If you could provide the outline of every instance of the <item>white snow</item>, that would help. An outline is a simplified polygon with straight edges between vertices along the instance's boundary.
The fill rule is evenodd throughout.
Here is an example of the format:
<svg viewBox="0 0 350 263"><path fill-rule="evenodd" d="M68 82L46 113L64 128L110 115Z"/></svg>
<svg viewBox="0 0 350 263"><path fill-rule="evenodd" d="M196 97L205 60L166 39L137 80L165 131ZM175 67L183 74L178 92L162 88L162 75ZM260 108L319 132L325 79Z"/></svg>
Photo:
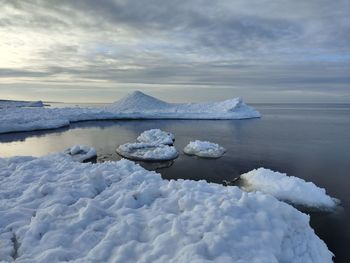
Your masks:
<svg viewBox="0 0 350 263"><path fill-rule="evenodd" d="M178 157L178 153L174 146L159 144L137 142L135 143L128 143L121 145L116 149L117 153L126 158L134 160L159 161L173 160Z"/></svg>
<svg viewBox="0 0 350 263"><path fill-rule="evenodd" d="M151 129L143 132L137 137L137 141L139 142L157 144L161 144L172 145L175 139L175 136L171 133L157 129Z"/></svg>
<svg viewBox="0 0 350 263"><path fill-rule="evenodd" d="M87 160L91 159L97 156L96 150L92 147L81 145L75 145L65 150L64 153L69 155L73 160L79 162L83 162Z"/></svg>
<svg viewBox="0 0 350 263"><path fill-rule="evenodd" d="M323 209L331 209L337 206L340 201L327 195L325 189L317 187L314 183L305 181L299 178L270 170L263 168L258 168L240 176L244 183L243 188L248 191L259 191L273 196L280 200L287 201L287 202L308 207L313 207Z"/></svg>
<svg viewBox="0 0 350 263"><path fill-rule="evenodd" d="M210 142L206 141L194 140L196 141L192 141L187 145L185 146L184 151L186 154L191 155L195 155L200 157L209 158L218 158L222 156L225 152L225 148L215 143Z"/></svg>
<svg viewBox="0 0 350 263"><path fill-rule="evenodd" d="M274 197L257 192L246 193L235 187L226 187L210 183L183 180L173 181L162 180L159 174L147 171L130 161L125 160L95 164L75 162L65 154L57 154L39 158L28 157L0 158L0 261L10 262L16 254L16 262L54 262L63 261L86 262L235 262L244 263L259 262L263 263L292 262L310 262L325 263L332 262L332 254L321 239L317 237L309 224L309 216L300 212L288 204L278 201Z"/></svg>
<svg viewBox="0 0 350 263"><path fill-rule="evenodd" d="M56 128L66 126L72 122L88 120L127 119L240 119L260 117L260 113L251 107L247 106L240 98L237 98L220 102L179 104L169 103L162 101L138 91L106 107L83 108L79 107L69 108L26 108L10 107L0 108L0 133L35 130Z"/></svg>
<svg viewBox="0 0 350 263"><path fill-rule="evenodd" d="M23 107L43 107L44 105L42 101L25 101L7 100L0 100L0 109L3 108Z"/></svg>
<svg viewBox="0 0 350 263"><path fill-rule="evenodd" d="M260 117L260 113L253 108L245 104L241 98L235 98L219 102L197 103L168 103L145 94L139 91L136 91L128 96L110 105L105 107L105 111L118 112L126 112L130 118L143 118L160 119L164 118L173 119L243 119Z"/></svg>

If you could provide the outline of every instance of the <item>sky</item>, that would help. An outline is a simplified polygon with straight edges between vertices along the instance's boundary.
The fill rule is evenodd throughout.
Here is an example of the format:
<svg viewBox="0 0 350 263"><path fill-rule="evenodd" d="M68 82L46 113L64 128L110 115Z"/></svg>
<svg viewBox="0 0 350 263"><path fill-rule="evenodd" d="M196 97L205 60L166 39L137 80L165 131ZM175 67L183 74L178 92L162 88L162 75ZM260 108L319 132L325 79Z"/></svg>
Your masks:
<svg viewBox="0 0 350 263"><path fill-rule="evenodd" d="M0 99L38 100L72 102L112 102L136 89L172 102L204 101L217 100L239 96L248 102L313 102L350 103L350 0L344 0L196 0L76 0L72 1L60 0L0 0Z"/></svg>

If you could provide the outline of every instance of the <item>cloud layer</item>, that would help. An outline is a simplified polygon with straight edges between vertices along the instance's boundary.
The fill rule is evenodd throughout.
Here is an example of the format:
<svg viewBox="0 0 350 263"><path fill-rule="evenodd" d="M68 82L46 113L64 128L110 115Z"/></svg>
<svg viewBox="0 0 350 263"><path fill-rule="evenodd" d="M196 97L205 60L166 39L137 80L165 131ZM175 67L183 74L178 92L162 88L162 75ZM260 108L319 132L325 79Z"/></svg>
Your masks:
<svg viewBox="0 0 350 263"><path fill-rule="evenodd" d="M64 85L75 85L101 87L126 84L130 87L141 85L184 87L236 88L243 89L245 94L254 94L257 90L276 91L283 95L287 91L295 94L302 92L336 96L349 99L350 65L350 2L346 0L272 1L255 0L225 1L194 0L188 1L173 1L151 0L147 1L127 0L105 0L97 1L89 0L63 1L46 0L29 1L3 0L0 16L0 54L0 89L10 89L12 85L34 83Z"/></svg>

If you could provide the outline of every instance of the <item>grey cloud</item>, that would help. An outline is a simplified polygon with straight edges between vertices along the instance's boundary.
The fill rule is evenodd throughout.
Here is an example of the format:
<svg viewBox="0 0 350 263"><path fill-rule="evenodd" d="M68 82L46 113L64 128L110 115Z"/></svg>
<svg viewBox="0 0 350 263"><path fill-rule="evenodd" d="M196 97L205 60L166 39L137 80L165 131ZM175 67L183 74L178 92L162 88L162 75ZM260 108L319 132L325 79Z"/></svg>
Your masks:
<svg viewBox="0 0 350 263"><path fill-rule="evenodd" d="M240 85L245 87L261 85L266 91L271 87L276 90L290 90L309 89L327 91L326 85L340 86L332 90L344 93L348 92L350 61L350 2L345 0L275 1L211 1L207 0L175 1L152 0L146 1L81 0L71 1L38 0L17 1L5 0L3 5L21 12L17 13L4 13L0 18L0 29L27 32L41 32L49 38L54 33L61 33L62 42L36 48L30 60L31 65L18 69L4 68L0 69L0 78L24 78L31 77L35 80L45 77L64 75L70 76L69 81L75 78L90 80L98 80L116 83L193 85L228 86Z"/></svg>

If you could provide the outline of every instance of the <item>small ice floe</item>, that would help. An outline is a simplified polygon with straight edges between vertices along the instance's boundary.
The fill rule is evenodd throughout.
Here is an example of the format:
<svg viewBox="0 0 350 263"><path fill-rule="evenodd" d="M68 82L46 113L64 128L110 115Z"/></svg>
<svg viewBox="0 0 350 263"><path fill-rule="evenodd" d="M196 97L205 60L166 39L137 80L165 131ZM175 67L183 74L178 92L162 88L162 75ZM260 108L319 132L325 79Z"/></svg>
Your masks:
<svg viewBox="0 0 350 263"><path fill-rule="evenodd" d="M178 153L174 146L170 146L162 144L157 145L157 144L137 142L135 143L127 143L119 146L116 151L120 155L126 158L134 160L155 161L165 161L172 160L178 157Z"/></svg>
<svg viewBox="0 0 350 263"><path fill-rule="evenodd" d="M184 149L184 153L188 154L189 155L195 155L200 157L209 158L218 158L222 156L225 152L225 148L215 143L204 141L197 140L195 141L191 141Z"/></svg>
<svg viewBox="0 0 350 263"><path fill-rule="evenodd" d="M249 191L259 191L273 196L280 200L297 205L324 210L330 210L336 207L340 202L338 199L330 197L323 188L317 187L313 182L307 182L302 179L292 176L288 176L285 174L263 168L259 168L251 171L240 176L242 183L241 185L244 190Z"/></svg>
<svg viewBox="0 0 350 263"><path fill-rule="evenodd" d="M92 147L80 145L76 145L72 147L65 150L64 153L70 155L74 161L81 162L82 162L95 158L97 155L96 150Z"/></svg>
<svg viewBox="0 0 350 263"><path fill-rule="evenodd" d="M138 142L149 143L158 144L173 145L174 139L175 141L175 136L171 133L157 129L152 129L142 132L140 135L137 139Z"/></svg>

